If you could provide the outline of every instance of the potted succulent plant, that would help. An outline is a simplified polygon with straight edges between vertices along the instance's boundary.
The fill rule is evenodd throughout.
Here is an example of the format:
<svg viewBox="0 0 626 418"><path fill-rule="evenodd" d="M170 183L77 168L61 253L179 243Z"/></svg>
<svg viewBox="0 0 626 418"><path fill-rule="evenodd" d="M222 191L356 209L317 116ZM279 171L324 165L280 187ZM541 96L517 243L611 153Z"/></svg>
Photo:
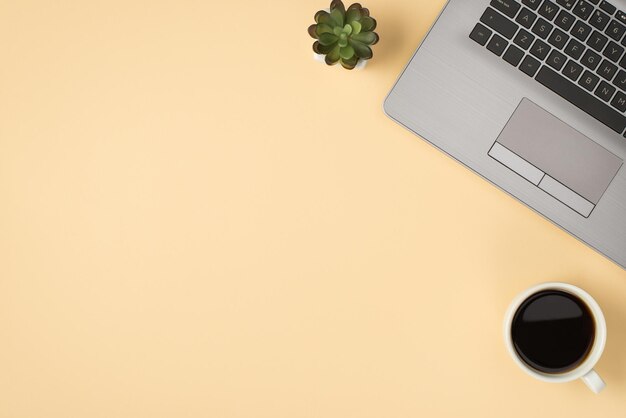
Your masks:
<svg viewBox="0 0 626 418"><path fill-rule="evenodd" d="M313 45L313 50L316 58L323 61L328 65L334 65L340 63L342 67L350 70L364 67L367 61L373 57L371 46L379 42L379 37L375 31L377 24L376 20L371 17L368 9L364 8L358 3L353 4L346 9L341 0L333 0L329 9L318 11L315 16L315 23L309 27L308 32L316 40Z"/></svg>

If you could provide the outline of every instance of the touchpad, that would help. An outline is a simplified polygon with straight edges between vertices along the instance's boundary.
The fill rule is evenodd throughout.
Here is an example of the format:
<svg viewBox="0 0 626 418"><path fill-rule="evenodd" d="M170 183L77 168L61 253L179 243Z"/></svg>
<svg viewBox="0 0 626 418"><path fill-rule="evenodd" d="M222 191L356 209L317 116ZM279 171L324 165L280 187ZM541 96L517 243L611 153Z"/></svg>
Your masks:
<svg viewBox="0 0 626 418"><path fill-rule="evenodd" d="M623 164L622 160L618 157L529 100L523 99L488 154L582 215L588 217L596 206Z"/></svg>

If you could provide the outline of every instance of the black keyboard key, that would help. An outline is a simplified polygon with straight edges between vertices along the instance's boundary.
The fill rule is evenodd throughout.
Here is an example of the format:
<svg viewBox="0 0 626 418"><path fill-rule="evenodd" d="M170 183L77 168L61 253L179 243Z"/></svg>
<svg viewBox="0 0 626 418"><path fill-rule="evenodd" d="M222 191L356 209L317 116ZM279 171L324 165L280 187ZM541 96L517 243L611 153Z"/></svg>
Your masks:
<svg viewBox="0 0 626 418"><path fill-rule="evenodd" d="M582 66L575 62L571 60L570 59L563 70L563 74L570 79L575 82L580 77L584 70Z"/></svg>
<svg viewBox="0 0 626 418"><path fill-rule="evenodd" d="M590 37L587 42L588 47L589 46L598 52L601 52L604 48L608 42L608 38L597 31L594 31L592 35Z"/></svg>
<svg viewBox="0 0 626 418"><path fill-rule="evenodd" d="M620 70L615 78L612 83L619 88L626 91L626 71L622 70Z"/></svg>
<svg viewBox="0 0 626 418"><path fill-rule="evenodd" d="M548 40L549 43L553 46L559 49L563 49L569 39L570 39L568 35L563 32L559 29L555 29L550 36Z"/></svg>
<svg viewBox="0 0 626 418"><path fill-rule="evenodd" d="M561 53L555 50L550 54L550 55L547 60L546 63L556 70L559 71L562 69L565 64L567 60L567 57Z"/></svg>
<svg viewBox="0 0 626 418"><path fill-rule="evenodd" d="M488 40L491 36L493 32L489 29L482 25L483 24L478 23L470 34L470 38L478 43L482 46L485 46Z"/></svg>
<svg viewBox="0 0 626 418"><path fill-rule="evenodd" d="M496 34L495 34L490 41L487 46L488 51L489 50L498 56L501 56L502 54L505 50L508 45L508 43L505 39L500 36Z"/></svg>
<svg viewBox="0 0 626 418"><path fill-rule="evenodd" d="M514 18L519 10L521 5L514 0L492 0L490 5L504 14L510 18Z"/></svg>
<svg viewBox="0 0 626 418"><path fill-rule="evenodd" d="M614 15L617 9L615 6L603 0L601 2L599 7L610 15Z"/></svg>
<svg viewBox="0 0 626 418"><path fill-rule="evenodd" d="M563 7L569 10L574 6L575 2L575 0L556 0L557 3Z"/></svg>
<svg viewBox="0 0 626 418"><path fill-rule="evenodd" d="M615 40L619 42L622 38L626 32L626 26L622 25L622 24L615 20L612 20L605 32L608 36Z"/></svg>
<svg viewBox="0 0 626 418"><path fill-rule="evenodd" d="M528 50L534 41L535 40L535 36L523 29L521 29L516 36L514 40L514 43L524 49L524 50Z"/></svg>
<svg viewBox="0 0 626 418"><path fill-rule="evenodd" d="M532 25L535 21L537 19L537 15L528 9L524 7L517 17L515 21L527 29L530 29Z"/></svg>
<svg viewBox="0 0 626 418"><path fill-rule="evenodd" d="M481 17L480 21L489 27L502 35L508 39L512 39L516 32L517 32L518 26L517 24L509 20L494 10L494 9L488 8Z"/></svg>
<svg viewBox="0 0 626 418"><path fill-rule="evenodd" d="M593 5L598 5L600 1L601 0L588 0L588 2L595 4Z"/></svg>
<svg viewBox="0 0 626 418"><path fill-rule="evenodd" d="M611 104L620 111L622 112L626 112L626 95L622 92L617 92L617 93Z"/></svg>
<svg viewBox="0 0 626 418"><path fill-rule="evenodd" d="M585 71L578 84L585 88L585 89L589 91L593 91L601 79L596 75L588 71Z"/></svg>
<svg viewBox="0 0 626 418"><path fill-rule="evenodd" d="M553 70L548 67L543 66L537 75L536 80L577 107L579 108L620 134L626 129L626 117L594 97Z"/></svg>
<svg viewBox="0 0 626 418"><path fill-rule="evenodd" d="M565 49L565 53L574 59L577 60L581 57L585 49L585 46L581 43L575 39L571 39L566 48Z"/></svg>
<svg viewBox="0 0 626 418"><path fill-rule="evenodd" d="M623 11L618 11L616 15L616 18L620 21L624 23L626 23L626 13L622 12Z"/></svg>
<svg viewBox="0 0 626 418"><path fill-rule="evenodd" d="M601 64L597 70L597 72L600 76L609 81L611 81L617 72L618 69L617 66L611 63L607 60L605 59Z"/></svg>
<svg viewBox="0 0 626 418"><path fill-rule="evenodd" d="M544 39L546 39L552 30L553 29L553 25L541 18L539 18L536 24L532 27L532 32Z"/></svg>
<svg viewBox="0 0 626 418"><path fill-rule="evenodd" d="M599 65L601 61L601 56L593 51L588 49L585 53L581 60L581 63L586 67L592 70L595 70Z"/></svg>
<svg viewBox="0 0 626 418"><path fill-rule="evenodd" d="M533 10L537 10L541 3L541 0L522 0L522 3Z"/></svg>
<svg viewBox="0 0 626 418"><path fill-rule="evenodd" d="M595 95L605 102L609 102L615 93L617 89L604 81L602 81L598 87L595 92Z"/></svg>
<svg viewBox="0 0 626 418"><path fill-rule="evenodd" d="M511 45L503 56L503 59L507 62L516 67L518 66L525 54L523 51L514 45Z"/></svg>
<svg viewBox="0 0 626 418"><path fill-rule="evenodd" d="M529 76L532 77L536 74L542 64L539 61L534 58L530 56L526 56L523 61L520 67L519 66L520 70Z"/></svg>
<svg viewBox="0 0 626 418"><path fill-rule="evenodd" d="M550 51L551 47L540 39L537 39L530 49L530 53L540 60L544 60Z"/></svg>
<svg viewBox="0 0 626 418"><path fill-rule="evenodd" d="M576 17L564 10L562 10L557 17L555 21L555 24L562 29L566 31L569 31L573 25L576 20Z"/></svg>
<svg viewBox="0 0 626 418"><path fill-rule="evenodd" d="M604 56L615 62L618 62L624 52L624 48L620 46L616 43L612 41L611 41L606 48L603 53Z"/></svg>
<svg viewBox="0 0 626 418"><path fill-rule="evenodd" d="M580 18L584 20L586 20L590 17L592 13L594 8L592 4L591 5L589 1L580 0L576 6L573 10L573 13Z"/></svg>
<svg viewBox="0 0 626 418"><path fill-rule="evenodd" d="M588 25L580 21L577 21L570 33L577 38L583 42L588 38L592 31L592 28Z"/></svg>
<svg viewBox="0 0 626 418"><path fill-rule="evenodd" d="M538 11L539 14L544 17L548 20L551 21L555 18L558 11L559 11L559 7L555 4L553 3L549 0L545 0L540 7Z"/></svg>
<svg viewBox="0 0 626 418"><path fill-rule="evenodd" d="M607 14L599 10L596 10L593 14L591 18L589 19L589 23L594 27L602 31L606 28L611 19Z"/></svg>
<svg viewBox="0 0 626 418"><path fill-rule="evenodd" d="M619 63L619 66L623 68L626 68L626 57L625 55Z"/></svg>

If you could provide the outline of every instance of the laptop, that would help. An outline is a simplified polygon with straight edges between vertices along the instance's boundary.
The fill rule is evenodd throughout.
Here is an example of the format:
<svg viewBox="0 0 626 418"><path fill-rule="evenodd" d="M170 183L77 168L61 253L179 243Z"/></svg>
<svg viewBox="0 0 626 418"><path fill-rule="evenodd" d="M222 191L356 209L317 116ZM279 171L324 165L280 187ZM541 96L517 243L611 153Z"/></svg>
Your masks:
<svg viewBox="0 0 626 418"><path fill-rule="evenodd" d="M626 86L626 0L450 0L385 100L384 109L388 116L471 169L607 257L626 270Z"/></svg>

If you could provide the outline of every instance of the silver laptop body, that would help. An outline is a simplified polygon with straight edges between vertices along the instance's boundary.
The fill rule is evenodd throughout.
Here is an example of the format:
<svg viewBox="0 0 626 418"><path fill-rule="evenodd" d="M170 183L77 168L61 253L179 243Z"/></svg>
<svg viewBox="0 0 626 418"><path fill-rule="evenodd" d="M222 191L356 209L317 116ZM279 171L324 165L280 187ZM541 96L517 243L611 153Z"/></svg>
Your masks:
<svg viewBox="0 0 626 418"><path fill-rule="evenodd" d="M626 73L626 51L621 53L619 47L626 49L626 33L620 34L626 23L626 1L553 0L543 4L545 0L450 0L385 100L384 109L388 116L482 176L621 266L626 269L626 143L626 99L622 100L626 87L619 82ZM612 14L612 5L619 9Z"/></svg>

